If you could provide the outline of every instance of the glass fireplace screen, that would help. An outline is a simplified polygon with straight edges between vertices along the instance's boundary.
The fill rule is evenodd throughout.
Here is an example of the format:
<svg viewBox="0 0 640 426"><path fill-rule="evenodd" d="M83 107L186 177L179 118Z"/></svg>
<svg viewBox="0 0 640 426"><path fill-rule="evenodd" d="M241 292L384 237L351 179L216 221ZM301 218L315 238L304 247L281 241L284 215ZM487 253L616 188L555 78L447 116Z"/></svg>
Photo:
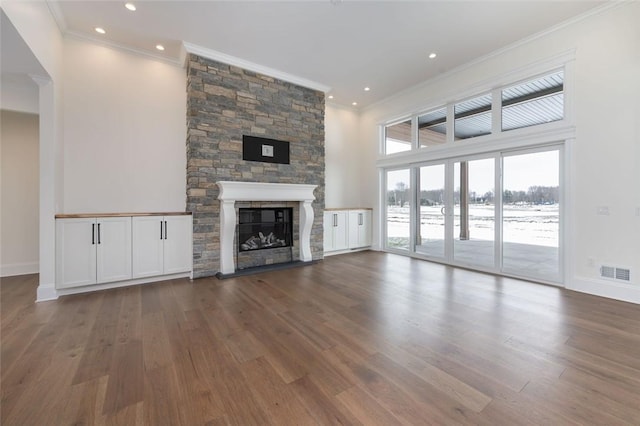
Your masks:
<svg viewBox="0 0 640 426"><path fill-rule="evenodd" d="M288 247L292 245L292 208L239 208L238 249L241 252L255 250Z"/></svg>

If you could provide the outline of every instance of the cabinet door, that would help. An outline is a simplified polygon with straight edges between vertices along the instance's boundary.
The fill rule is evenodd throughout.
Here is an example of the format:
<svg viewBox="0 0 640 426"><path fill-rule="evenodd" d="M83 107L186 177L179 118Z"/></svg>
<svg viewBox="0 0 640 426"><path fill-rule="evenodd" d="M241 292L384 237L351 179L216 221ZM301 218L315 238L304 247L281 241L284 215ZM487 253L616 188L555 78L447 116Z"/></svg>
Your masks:
<svg viewBox="0 0 640 426"><path fill-rule="evenodd" d="M334 250L344 250L349 247L348 234L348 211L334 211L335 219L333 230L334 246Z"/></svg>
<svg viewBox="0 0 640 426"><path fill-rule="evenodd" d="M164 273L168 274L192 271L192 217L189 215L177 215L175 216L165 216L164 219Z"/></svg>
<svg viewBox="0 0 640 426"><path fill-rule="evenodd" d="M359 248L366 247L371 245L371 211L367 210L355 210L349 212L349 248Z"/></svg>
<svg viewBox="0 0 640 426"><path fill-rule="evenodd" d="M97 253L97 283L118 281L132 279L132 273L131 217L115 217L111 218L97 218L97 235L96 239Z"/></svg>
<svg viewBox="0 0 640 426"><path fill-rule="evenodd" d="M356 248L361 247L359 235L360 235L361 211L348 211L349 221L348 225L349 243L349 248Z"/></svg>
<svg viewBox="0 0 640 426"><path fill-rule="evenodd" d="M324 239L324 252L329 252L334 250L333 231L334 223L334 219L333 212L329 211L325 211L323 217L323 223L324 233L323 231Z"/></svg>
<svg viewBox="0 0 640 426"><path fill-rule="evenodd" d="M137 278L161 275L163 274L164 256L163 252L164 220L164 216L141 216L132 218L132 274L133 278Z"/></svg>
<svg viewBox="0 0 640 426"><path fill-rule="evenodd" d="M372 210L364 210L362 213L363 216L362 223L360 230L359 240L361 244L361 247L366 247L371 246L372 242Z"/></svg>
<svg viewBox="0 0 640 426"><path fill-rule="evenodd" d="M96 222L95 218L84 218L82 219L56 219L56 288L66 288L96 284Z"/></svg>

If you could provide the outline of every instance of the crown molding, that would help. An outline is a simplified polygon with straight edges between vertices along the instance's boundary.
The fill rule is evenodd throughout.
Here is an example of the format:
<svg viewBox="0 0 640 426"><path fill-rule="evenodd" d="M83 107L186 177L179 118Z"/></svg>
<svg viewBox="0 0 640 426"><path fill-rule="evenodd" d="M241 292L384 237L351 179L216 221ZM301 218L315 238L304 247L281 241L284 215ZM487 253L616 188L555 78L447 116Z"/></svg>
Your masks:
<svg viewBox="0 0 640 426"><path fill-rule="evenodd" d="M329 86L319 83L278 70L223 53L187 42L182 42L187 53L195 54L202 57L262 74L305 87L326 93L332 89Z"/></svg>
<svg viewBox="0 0 640 426"><path fill-rule="evenodd" d="M627 4L633 3L635 0L611 0L604 4L596 7L562 22L503 47L465 63L446 72L426 80L386 98L362 108L363 113L374 109L392 100L402 97L407 94L428 86L451 77L477 65L494 58L558 31L564 28L580 22L593 16Z"/></svg>
<svg viewBox="0 0 640 426"><path fill-rule="evenodd" d="M59 29L62 34L66 33L68 29L68 26L61 9L58 1L54 0L46 0L46 3L49 9L51 14Z"/></svg>

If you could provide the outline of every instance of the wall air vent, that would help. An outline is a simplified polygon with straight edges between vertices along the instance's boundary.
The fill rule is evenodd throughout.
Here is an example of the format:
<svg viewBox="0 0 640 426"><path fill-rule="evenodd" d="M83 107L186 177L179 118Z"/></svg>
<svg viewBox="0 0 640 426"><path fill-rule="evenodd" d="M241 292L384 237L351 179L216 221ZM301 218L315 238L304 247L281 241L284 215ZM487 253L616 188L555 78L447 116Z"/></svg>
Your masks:
<svg viewBox="0 0 640 426"><path fill-rule="evenodd" d="M613 279L615 278L615 270L616 268L609 266L601 266L600 271L600 273L601 277Z"/></svg>
<svg viewBox="0 0 640 426"><path fill-rule="evenodd" d="M619 280L628 281L630 281L630 269L620 268L616 268L616 274L615 278Z"/></svg>
<svg viewBox="0 0 640 426"><path fill-rule="evenodd" d="M630 269L626 268L622 268L602 265L600 268L600 276L604 278L623 281L630 282L631 278L630 277Z"/></svg>

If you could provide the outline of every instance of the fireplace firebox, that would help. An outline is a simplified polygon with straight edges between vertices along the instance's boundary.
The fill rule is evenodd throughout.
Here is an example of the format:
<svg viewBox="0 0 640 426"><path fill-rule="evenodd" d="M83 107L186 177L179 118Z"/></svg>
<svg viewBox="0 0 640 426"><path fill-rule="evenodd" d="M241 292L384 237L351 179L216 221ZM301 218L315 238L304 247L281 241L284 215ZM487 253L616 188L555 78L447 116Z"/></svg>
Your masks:
<svg viewBox="0 0 640 426"><path fill-rule="evenodd" d="M241 252L286 247L291 247L293 239L292 236L293 231L292 222L293 213L291 208L239 208L238 239L238 251Z"/></svg>

